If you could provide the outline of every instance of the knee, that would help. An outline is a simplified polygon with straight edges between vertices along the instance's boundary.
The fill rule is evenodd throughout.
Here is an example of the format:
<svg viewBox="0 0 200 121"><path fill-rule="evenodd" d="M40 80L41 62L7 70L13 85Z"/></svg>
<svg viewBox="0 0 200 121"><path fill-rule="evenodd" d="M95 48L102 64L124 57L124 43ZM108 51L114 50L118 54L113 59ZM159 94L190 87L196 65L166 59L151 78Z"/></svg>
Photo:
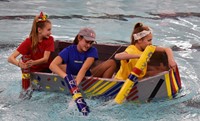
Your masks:
<svg viewBox="0 0 200 121"><path fill-rule="evenodd" d="M114 59L109 59L108 61L107 59L107 64L111 67L116 68L116 63Z"/></svg>

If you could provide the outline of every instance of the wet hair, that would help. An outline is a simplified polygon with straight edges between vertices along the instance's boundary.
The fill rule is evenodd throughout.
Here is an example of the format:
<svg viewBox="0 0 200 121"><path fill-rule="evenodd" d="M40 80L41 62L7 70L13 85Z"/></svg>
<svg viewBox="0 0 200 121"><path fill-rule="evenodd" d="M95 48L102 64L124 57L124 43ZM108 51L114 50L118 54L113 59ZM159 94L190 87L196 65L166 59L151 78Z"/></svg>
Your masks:
<svg viewBox="0 0 200 121"><path fill-rule="evenodd" d="M83 37L84 36L78 35L76 35L75 40L74 38L73 44L77 45L79 43L78 36L80 36L81 40Z"/></svg>
<svg viewBox="0 0 200 121"><path fill-rule="evenodd" d="M47 18L45 21L39 21L39 16L36 16L33 21L32 27L29 37L30 38L32 43L31 44L31 48L33 52L36 52L38 43L39 42L38 33L38 28L39 28L43 29L46 25L48 23L52 24L51 23Z"/></svg>
<svg viewBox="0 0 200 121"><path fill-rule="evenodd" d="M135 45L135 42L136 44L138 40L135 40L133 35L143 31L144 30L148 30L146 31L150 30L148 26L145 26L141 23L139 22L135 24L133 31L131 35L131 44Z"/></svg>

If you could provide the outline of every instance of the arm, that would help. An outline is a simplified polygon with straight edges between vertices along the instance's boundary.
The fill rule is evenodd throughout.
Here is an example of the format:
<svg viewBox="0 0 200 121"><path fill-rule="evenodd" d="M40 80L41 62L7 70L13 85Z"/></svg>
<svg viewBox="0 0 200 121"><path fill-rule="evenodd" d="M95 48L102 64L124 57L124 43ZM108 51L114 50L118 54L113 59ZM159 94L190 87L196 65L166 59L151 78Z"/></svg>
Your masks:
<svg viewBox="0 0 200 121"><path fill-rule="evenodd" d="M12 64L22 68L28 68L28 66L26 64L21 61L16 59L20 54L16 49L8 58L9 59L7 59L9 63L13 63Z"/></svg>
<svg viewBox="0 0 200 121"><path fill-rule="evenodd" d="M50 36L47 40L43 41L42 42L42 47L43 47L45 51L43 52L41 52L39 51L40 54L43 55L42 57L34 60L30 60L26 62L28 65L30 67L34 65L45 64L43 63L48 63L50 55L51 55L51 51L52 53L55 49L54 48L54 40L52 36ZM30 41L28 41L29 43L27 44L31 44Z"/></svg>
<svg viewBox="0 0 200 121"><path fill-rule="evenodd" d="M47 63L49 59L51 52L49 51L45 51L43 57L39 59L35 60L30 60L26 62L29 67L31 67L31 66L40 64Z"/></svg>
<svg viewBox="0 0 200 121"><path fill-rule="evenodd" d="M49 67L51 71L57 74L63 78L65 78L67 74L66 74L64 70L61 69L62 61L63 61L61 57L59 56L57 56L51 63Z"/></svg>
<svg viewBox="0 0 200 121"><path fill-rule="evenodd" d="M115 55L115 59L120 60L125 60L137 58L140 58L140 55L134 54L128 54L128 53L124 51L125 52L118 53Z"/></svg>
<svg viewBox="0 0 200 121"><path fill-rule="evenodd" d="M161 52L165 52L167 54L169 66L171 68L173 68L177 65L174 59L173 53L171 49L170 48L156 47L156 51Z"/></svg>
<svg viewBox="0 0 200 121"><path fill-rule="evenodd" d="M79 71L76 78L77 85L79 85L82 80L84 77L87 71L91 66L93 63L95 59L91 57L88 57Z"/></svg>

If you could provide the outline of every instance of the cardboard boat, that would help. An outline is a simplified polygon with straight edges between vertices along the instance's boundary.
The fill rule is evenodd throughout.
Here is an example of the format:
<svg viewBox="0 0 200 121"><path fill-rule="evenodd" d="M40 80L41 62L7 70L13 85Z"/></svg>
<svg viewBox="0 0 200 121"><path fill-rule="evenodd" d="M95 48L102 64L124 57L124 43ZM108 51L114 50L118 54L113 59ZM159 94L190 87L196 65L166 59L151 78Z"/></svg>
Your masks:
<svg viewBox="0 0 200 121"><path fill-rule="evenodd" d="M158 99L163 99L167 98L171 99L177 95L181 89L181 79L179 73L178 66L175 71L168 68L167 57L165 53L161 53L155 52L150 59L148 63L147 75L136 84L132 88L130 92L126 98L127 101L139 101L144 102L153 100ZM110 99L114 99L123 85L125 80L117 80L113 78L105 78L89 77L85 77L79 86L81 92L85 98L97 98ZM65 93L65 94L70 95L70 93L66 83L64 79L60 77L56 74L50 73L34 72L30 74L31 79L31 83L32 87L36 90L45 91ZM127 46L120 45L100 44L93 44L98 50L99 56L99 60L105 61L109 58L113 58L114 53L123 52ZM55 41L55 45L56 51L50 56L53 58L64 48L72 44L71 42ZM121 62L116 61L119 68Z"/></svg>

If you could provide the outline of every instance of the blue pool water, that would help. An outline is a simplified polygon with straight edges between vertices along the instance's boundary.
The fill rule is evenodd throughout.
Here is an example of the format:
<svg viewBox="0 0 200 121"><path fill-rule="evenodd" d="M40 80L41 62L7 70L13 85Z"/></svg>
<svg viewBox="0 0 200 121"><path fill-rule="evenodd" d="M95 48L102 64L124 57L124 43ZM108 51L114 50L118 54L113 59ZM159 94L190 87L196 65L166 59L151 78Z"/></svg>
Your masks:
<svg viewBox="0 0 200 121"><path fill-rule="evenodd" d="M199 62L200 50L200 13L199 9L200 3L198 0L178 0L174 1L170 0L143 0L142 2L130 0L77 0L79 1L71 0L34 0L0 0L0 84L0 120L3 121L62 121L73 120L82 121L86 120L93 121L102 121L106 120L111 121L137 121L144 120L153 121L157 120L161 121L170 120L174 121L179 120L200 120L200 78L199 74L200 68ZM117 105L110 101L86 99L86 101L90 107L91 111L88 117L84 117L77 111L76 106L70 97L62 94L43 92L35 92L30 100L23 101L18 98L21 87L21 73L19 68L12 65L7 62L7 58L12 51L27 37L30 32L33 16L39 13L43 11L48 14L53 24L53 28L52 32L55 39L64 41L73 39L81 27L90 27L94 28L97 34L97 39L98 43L106 43L129 44L131 34L133 27L136 22L142 22L152 28L154 32L153 44L170 47L176 46L182 49L182 51L174 51L175 60L177 61L183 85L181 93L174 100L164 100L142 104L130 103L125 103L121 105Z"/></svg>

